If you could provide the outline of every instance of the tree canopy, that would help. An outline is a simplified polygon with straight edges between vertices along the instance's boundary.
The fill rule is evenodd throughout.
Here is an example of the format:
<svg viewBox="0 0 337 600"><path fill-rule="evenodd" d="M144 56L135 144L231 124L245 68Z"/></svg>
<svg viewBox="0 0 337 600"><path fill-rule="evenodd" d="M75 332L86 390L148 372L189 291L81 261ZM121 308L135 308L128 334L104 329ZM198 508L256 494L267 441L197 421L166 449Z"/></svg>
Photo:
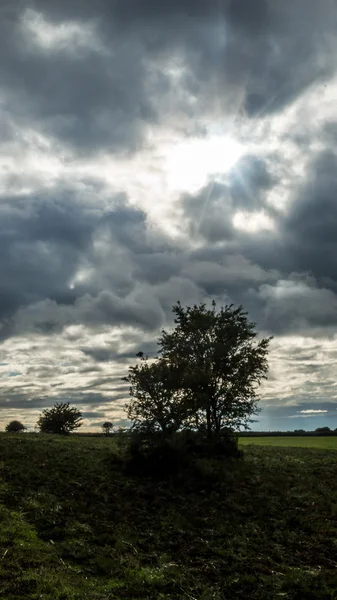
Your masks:
<svg viewBox="0 0 337 600"><path fill-rule="evenodd" d="M102 425L102 429L103 433L107 436L109 435L113 428L113 423L109 421L105 421Z"/></svg>
<svg viewBox="0 0 337 600"><path fill-rule="evenodd" d="M217 310L214 300L209 310L204 303L184 308L179 302L173 306L175 328L169 332L162 330L158 343L160 356L150 363L147 357L142 356L139 364L129 368L129 376L123 379L130 383L131 401L127 408L129 418L137 428L146 428L164 431L176 431L182 428L190 428L205 432L209 438L226 429L237 430L242 427L248 429L248 423L253 421L252 416L258 412L257 403L258 399L257 390L268 371L267 356L270 337L257 341L256 324L248 320L248 316L241 306L228 305Z"/></svg>
<svg viewBox="0 0 337 600"><path fill-rule="evenodd" d="M50 409L44 409L37 422L37 426L42 433L61 434L66 435L78 428L82 425L81 419L82 415L80 411L75 407L70 407L69 401L65 403L57 403Z"/></svg>
<svg viewBox="0 0 337 600"><path fill-rule="evenodd" d="M151 363L146 356L139 352L140 363L129 368L129 376L122 379L130 384L130 390L131 401L127 407L127 416L133 423L134 428L151 432L160 431L164 434L170 434L178 430L188 415L188 406L183 400L181 373L179 366L160 358Z"/></svg>
<svg viewBox="0 0 337 600"><path fill-rule="evenodd" d="M5 427L6 432L21 432L27 429L26 428L19 420L12 420L11 422L7 424L6 429Z"/></svg>

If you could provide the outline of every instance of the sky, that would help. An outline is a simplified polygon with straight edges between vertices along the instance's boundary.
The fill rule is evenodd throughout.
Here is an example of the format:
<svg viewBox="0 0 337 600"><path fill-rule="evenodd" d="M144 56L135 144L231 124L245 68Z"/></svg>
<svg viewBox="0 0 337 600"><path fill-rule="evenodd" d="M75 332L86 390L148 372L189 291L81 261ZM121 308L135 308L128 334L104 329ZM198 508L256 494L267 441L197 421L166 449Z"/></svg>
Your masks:
<svg viewBox="0 0 337 600"><path fill-rule="evenodd" d="M127 424L124 408L129 393L122 381L139 350L155 356L158 333L172 324L172 305L179 299L184 306L215 299L218 305L242 304L262 337L271 336L268 379L261 388L260 414L253 430L313 429L320 426L337 427L337 101L337 14L335 0L175 0L156 2L152 0L13 0L0 6L0 429L17 417L32 431L42 409L66 400L80 408L84 418L83 430L94 431L107 419L122 427Z"/></svg>

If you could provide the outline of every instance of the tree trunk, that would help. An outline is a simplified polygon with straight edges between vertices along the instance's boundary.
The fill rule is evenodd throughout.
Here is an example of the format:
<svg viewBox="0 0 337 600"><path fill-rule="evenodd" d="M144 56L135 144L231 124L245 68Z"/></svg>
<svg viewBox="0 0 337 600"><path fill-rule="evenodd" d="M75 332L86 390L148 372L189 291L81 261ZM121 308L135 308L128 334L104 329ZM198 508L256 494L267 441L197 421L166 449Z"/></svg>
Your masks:
<svg viewBox="0 0 337 600"><path fill-rule="evenodd" d="M217 412L217 399L213 397L210 402L211 409L212 425L212 430L215 435L218 435L220 431L221 419Z"/></svg>
<svg viewBox="0 0 337 600"><path fill-rule="evenodd" d="M207 428L207 437L210 438L211 438L212 434L212 430L211 415L211 409L210 405L207 405L206 410Z"/></svg>

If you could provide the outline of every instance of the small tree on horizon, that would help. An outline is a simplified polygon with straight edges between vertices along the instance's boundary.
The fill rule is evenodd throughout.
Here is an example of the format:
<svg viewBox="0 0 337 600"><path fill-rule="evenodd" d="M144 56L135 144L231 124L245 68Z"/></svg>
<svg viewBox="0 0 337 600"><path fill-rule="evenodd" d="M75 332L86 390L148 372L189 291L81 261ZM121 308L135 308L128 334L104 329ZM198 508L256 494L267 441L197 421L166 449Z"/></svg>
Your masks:
<svg viewBox="0 0 337 600"><path fill-rule="evenodd" d="M102 430L104 434L104 435L108 436L114 427L112 422L108 421L107 421L102 424Z"/></svg>
<svg viewBox="0 0 337 600"><path fill-rule="evenodd" d="M26 428L19 420L14 420L12 421L6 425L5 431L8 432L21 432L27 429Z"/></svg>
<svg viewBox="0 0 337 600"><path fill-rule="evenodd" d="M44 409L37 422L37 426L41 433L46 433L66 435L78 428L82 425L81 419L83 414L75 407L70 407L69 401L65 403L57 403L50 409Z"/></svg>

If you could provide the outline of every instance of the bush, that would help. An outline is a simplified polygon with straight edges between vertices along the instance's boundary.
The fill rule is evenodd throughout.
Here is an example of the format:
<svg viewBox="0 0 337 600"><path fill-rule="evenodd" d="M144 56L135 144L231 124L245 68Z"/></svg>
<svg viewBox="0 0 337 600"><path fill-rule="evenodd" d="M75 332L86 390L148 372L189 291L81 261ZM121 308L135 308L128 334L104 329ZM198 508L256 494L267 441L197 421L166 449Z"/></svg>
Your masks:
<svg viewBox="0 0 337 600"><path fill-rule="evenodd" d="M188 454L174 444L172 440L168 440L157 434L147 435L139 433L134 433L131 438L125 464L126 472L130 474L152 476L156 478L165 478L179 473L182 469L188 465Z"/></svg>
<svg viewBox="0 0 337 600"><path fill-rule="evenodd" d="M65 403L57 403L50 409L44 409L38 420L37 425L41 433L56 434L67 435L82 425L82 420L81 422L82 414L76 407L70 407L69 401Z"/></svg>
<svg viewBox="0 0 337 600"><path fill-rule="evenodd" d="M18 432L16 433L26 430L26 428L21 422L17 420L14 420L7 424L7 425L5 429L6 432Z"/></svg>
<svg viewBox="0 0 337 600"><path fill-rule="evenodd" d="M234 432L228 429L229 430L224 430L217 436L209 439L205 433L188 430L180 432L173 438L175 445L183 451L187 453L205 457L242 458L243 452L238 449L238 439Z"/></svg>
<svg viewBox="0 0 337 600"><path fill-rule="evenodd" d="M212 441L198 432L182 431L168 438L163 437L160 433L156 434L148 434L137 432L132 434L127 453L125 465L126 472L130 474L146 475L163 478L181 474L187 470L192 470L195 458L215 459L238 458L243 458L243 452L238 449L238 442L233 432L227 431Z"/></svg>

